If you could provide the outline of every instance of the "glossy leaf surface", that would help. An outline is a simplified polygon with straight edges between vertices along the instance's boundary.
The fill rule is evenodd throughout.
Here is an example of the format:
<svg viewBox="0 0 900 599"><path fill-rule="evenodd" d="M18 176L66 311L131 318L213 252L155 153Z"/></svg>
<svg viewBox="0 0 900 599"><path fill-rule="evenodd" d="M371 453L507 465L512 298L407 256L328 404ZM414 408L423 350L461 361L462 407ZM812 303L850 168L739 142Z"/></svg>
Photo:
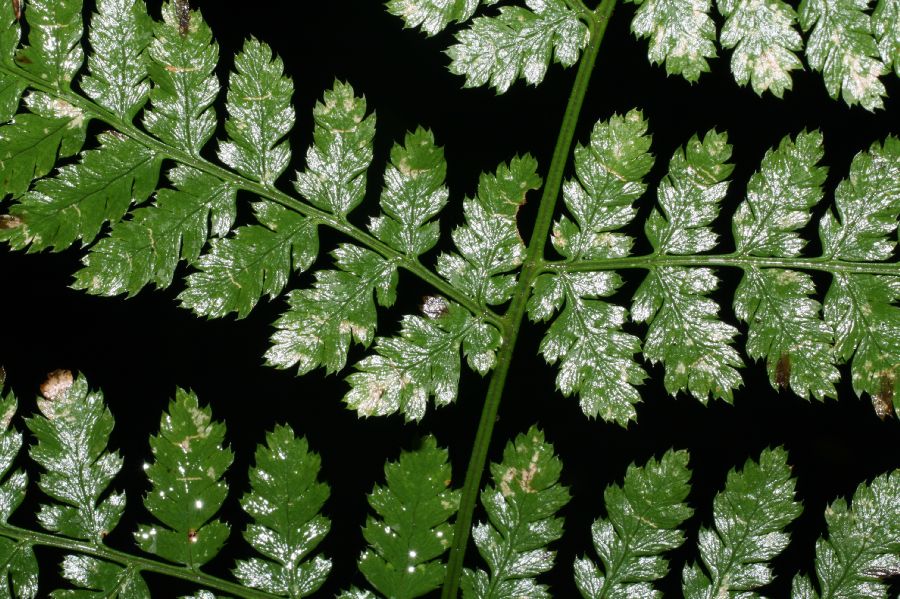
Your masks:
<svg viewBox="0 0 900 599"><path fill-rule="evenodd" d="M701 528L699 535L699 548L703 565L684 566L683 587L686 599L717 597L746 597L746 593L772 582L773 574L768 562L782 551L788 545L789 535L783 531L802 511L801 505L794 501L795 482L787 462L787 451L780 449L763 450L758 463L748 459L742 471L729 472L724 491L716 496L713 503L713 516L715 530Z"/></svg>
<svg viewBox="0 0 900 599"><path fill-rule="evenodd" d="M329 531L331 521L319 514L330 492L327 485L317 481L321 461L317 455L310 452L306 440L296 438L291 427L279 426L267 435L266 447L260 446L256 453L256 464L250 471L251 491L242 498L242 506L254 520L244 533L244 537L251 546L264 557L238 561L234 574L245 586L293 598L304 597L314 592L323 584L331 569L331 560L318 556L305 560Z"/></svg>
<svg viewBox="0 0 900 599"><path fill-rule="evenodd" d="M419 420L424 416L430 396L438 407L456 400L461 365L460 348L465 356L470 367L483 375L493 367L501 341L500 333L496 328L474 317L465 309L438 296L428 296L423 301L422 310L426 317L408 315L402 319L400 336L376 339L375 353L356 364L357 371L346 377L351 386L344 401L363 416L384 415L400 411L409 420Z"/></svg>
<svg viewBox="0 0 900 599"><path fill-rule="evenodd" d="M538 582L536 577L550 569L554 564L555 552L547 549L547 545L561 537L563 530L563 520L555 515L570 499L568 489L559 483L562 464L554 454L552 445L546 442L541 431L533 426L527 433L519 435L505 447L501 464L491 464L492 485L481 492L481 500L490 520L475 525L472 535L478 550L488 569L464 570L462 582L463 599L511 599L522 597L538 599L551 597L546 586Z"/></svg>
<svg viewBox="0 0 900 599"><path fill-rule="evenodd" d="M84 54L80 44L83 33L82 12L82 0L30 0L24 13L29 28L28 45L23 49L21 58L17 62L27 70L58 89L67 89L83 62Z"/></svg>
<svg viewBox="0 0 900 599"><path fill-rule="evenodd" d="M444 29L452 22L464 22L472 16L480 4L489 5L495 4L499 0L388 0L386 7L389 12L403 19L406 27L417 27L429 35L435 35Z"/></svg>
<svg viewBox="0 0 900 599"><path fill-rule="evenodd" d="M715 44L716 34L716 27L709 14L711 0L629 0L639 6L631 25L632 32L639 38L649 38L648 57L653 64L665 64L667 73L681 75L688 81L693 82L699 79L701 74L709 70L707 59L717 56Z"/></svg>
<svg viewBox="0 0 900 599"><path fill-rule="evenodd" d="M588 29L564 0L525 0L526 8L519 6L502 6L498 15L475 18L468 27L456 34L457 41L447 52L451 59L450 71L466 77L465 87L489 85L502 94L519 78L524 78L528 84L537 85L542 81L552 59L567 67L576 63L589 37Z"/></svg>
<svg viewBox="0 0 900 599"><path fill-rule="evenodd" d="M622 486L608 486L603 494L607 517L594 522L590 530L594 548L602 563L602 569L589 558L577 559L574 566L576 583L582 596L586 599L616 598L623 597L659 598L663 595L652 586L654 582L664 577L668 571L668 563L663 553L676 549L684 543L685 535L678 527L692 515L693 510L684 503L690 489L687 452L670 450L658 461L651 458L643 467L629 466Z"/></svg>
<svg viewBox="0 0 900 599"><path fill-rule="evenodd" d="M322 365L330 373L344 369L351 341L368 347L374 338L377 321L376 298L379 305L388 307L396 300L397 267L373 252L345 243L332 252L338 269L315 272L316 280L312 288L293 291L288 295L289 309L275 324L277 330L272 337L273 345L266 353L268 363L280 368L288 368L297 365L299 375Z"/></svg>
<svg viewBox="0 0 900 599"><path fill-rule="evenodd" d="M68 555L62 560L61 575L79 590L56 590L49 594L54 599L97 599L111 597L118 599L151 599L150 591L138 570L134 568L124 567L82 555Z"/></svg>
<svg viewBox="0 0 900 599"><path fill-rule="evenodd" d="M234 458L231 451L222 447L226 426L212 420L210 408L201 407L195 395L179 389L167 412L162 417L159 434L150 438L150 445L155 460L144 468L153 488L144 496L144 506L161 524L139 526L135 536L138 546L144 551L192 568L199 568L217 554L229 535L229 526L214 517L219 510L227 494L228 488L222 477Z"/></svg>
<svg viewBox="0 0 900 599"><path fill-rule="evenodd" d="M112 415L106 407L101 392L89 392L87 380L82 375L74 379L68 371L57 371L59 382L57 387L38 400L39 414L25 421L38 442L29 451L30 455L44 470L38 481L39 488L55 502L42 504L38 516L39 523L47 529L65 536L100 543L115 527L125 507L125 493L107 492L107 488L122 466L124 460L119 455L108 451L107 446L114 423Z"/></svg>
<svg viewBox="0 0 900 599"><path fill-rule="evenodd" d="M501 304L509 300L516 285L516 276L509 273L520 266L525 256L525 246L519 233L516 218L519 209L525 201L527 193L540 187L541 180L537 173L537 162L529 157L513 159L509 165L500 165L495 175L481 175L477 198L464 200L463 208L467 223L452 232L452 238L460 253L443 254L438 258L437 271L454 286L476 300L480 305Z"/></svg>
<svg viewBox="0 0 900 599"><path fill-rule="evenodd" d="M459 492L450 488L451 471L446 450L438 447L434 437L427 437L416 451L401 453L399 461L385 464L386 486L376 485L368 499L377 516L369 516L362 533L369 545L360 556L359 568L371 585L386 597L409 599L422 596L439 587L443 579L445 567L440 558L450 546L453 530L449 522L459 507ZM355 591L350 597L364 597L369 595Z"/></svg>

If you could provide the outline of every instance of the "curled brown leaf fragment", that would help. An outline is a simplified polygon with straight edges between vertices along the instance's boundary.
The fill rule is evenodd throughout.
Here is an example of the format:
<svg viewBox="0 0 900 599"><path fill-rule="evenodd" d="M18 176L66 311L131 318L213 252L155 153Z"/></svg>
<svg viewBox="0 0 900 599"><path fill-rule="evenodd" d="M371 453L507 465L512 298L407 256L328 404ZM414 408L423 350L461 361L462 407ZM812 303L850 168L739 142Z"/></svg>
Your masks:
<svg viewBox="0 0 900 599"><path fill-rule="evenodd" d="M880 388L879 392L872 394L871 399L875 413L881 420L886 420L893 414L894 380L894 376L889 371L882 374L880 381Z"/></svg>
<svg viewBox="0 0 900 599"><path fill-rule="evenodd" d="M791 362L789 353L784 353L780 358L776 366L776 383L780 389L785 389L789 387L790 381Z"/></svg>
<svg viewBox="0 0 900 599"><path fill-rule="evenodd" d="M40 392L47 400L55 400L62 396L73 384L74 381L72 372L64 369L57 369L47 375L47 379L40 385Z"/></svg>
<svg viewBox="0 0 900 599"><path fill-rule="evenodd" d="M0 215L0 230L7 229L12 229L20 227L24 224L21 218L9 214Z"/></svg>
<svg viewBox="0 0 900 599"><path fill-rule="evenodd" d="M12 0L12 5L14 16L17 21L21 20L22 13L21 0Z"/></svg>

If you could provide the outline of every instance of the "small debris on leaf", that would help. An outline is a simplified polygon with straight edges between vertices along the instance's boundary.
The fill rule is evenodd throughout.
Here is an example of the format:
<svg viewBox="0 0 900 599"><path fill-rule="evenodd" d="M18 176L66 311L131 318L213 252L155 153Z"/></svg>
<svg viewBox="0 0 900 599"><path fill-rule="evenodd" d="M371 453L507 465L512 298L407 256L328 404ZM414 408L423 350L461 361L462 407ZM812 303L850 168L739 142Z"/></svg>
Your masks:
<svg viewBox="0 0 900 599"><path fill-rule="evenodd" d="M47 400L55 400L62 396L73 384L74 381L72 372L64 369L57 369L47 375L47 379L40 385L40 392Z"/></svg>
<svg viewBox="0 0 900 599"><path fill-rule="evenodd" d="M436 319L445 316L449 313L449 306L444 298L437 296L425 296L419 309L423 314L432 319Z"/></svg>

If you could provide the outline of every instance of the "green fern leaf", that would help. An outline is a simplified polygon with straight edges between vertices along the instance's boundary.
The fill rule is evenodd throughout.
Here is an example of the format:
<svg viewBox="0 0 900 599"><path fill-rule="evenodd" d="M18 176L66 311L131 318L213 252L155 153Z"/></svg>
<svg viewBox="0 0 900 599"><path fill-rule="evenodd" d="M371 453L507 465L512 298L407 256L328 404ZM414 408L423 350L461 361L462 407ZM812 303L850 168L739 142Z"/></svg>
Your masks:
<svg viewBox="0 0 900 599"><path fill-rule="evenodd" d="M118 454L106 451L109 437L114 425L113 417L105 405L100 392L89 392L87 380L80 375L72 382L70 372L58 371L58 388L45 392L45 398L37 400L41 414L26 420L27 425L37 440L37 444L30 448L30 456L45 470L37 484L55 502L41 505L37 520L47 529L69 537L100 543L115 527L125 507L125 493L105 493L109 484L122 467L123 460Z"/></svg>
<svg viewBox="0 0 900 599"><path fill-rule="evenodd" d="M446 204L449 193L444 183L446 175L446 163L442 149L434 144L433 133L419 127L415 132L406 134L404 147L397 144L391 149L391 163L385 172L385 187L381 196L382 214L371 219L370 229L377 238L396 250L416 257L432 248L438 241L440 232L438 220L431 220Z"/></svg>
<svg viewBox="0 0 900 599"><path fill-rule="evenodd" d="M379 304L388 308L396 300L397 266L368 250L349 244L342 244L333 253L338 270L318 271L313 288L293 291L287 296L290 308L275 324L277 330L272 337L273 345L266 353L267 363L279 368L288 368L297 365L299 375L323 365L329 374L344 369L351 340L368 347L373 340L377 321L377 313L373 293Z"/></svg>
<svg viewBox="0 0 900 599"><path fill-rule="evenodd" d="M226 426L211 420L210 409L200 407L196 395L179 389L167 413L163 415L159 435L149 438L155 461L144 468L153 487L144 499L145 508L163 525L141 525L135 535L136 541L142 550L191 568L198 568L216 556L229 534L229 525L212 518L219 510L227 494L227 485L222 476L233 460L232 452L222 447Z"/></svg>
<svg viewBox="0 0 900 599"><path fill-rule="evenodd" d="M55 590L49 594L54 599L98 599L112 597L119 599L151 599L150 591L137 568L123 567L82 555L68 555L63 559L61 571L63 577L80 590Z"/></svg>
<svg viewBox="0 0 900 599"><path fill-rule="evenodd" d="M510 299L516 284L516 276L509 273L520 266L525 256L525 246L517 228L516 215L528 191L540 188L541 178L536 174L537 162L530 157L512 159L510 165L500 165L495 176L481 175L477 198L465 200L463 206L467 223L453 231L452 238L461 254L443 254L438 258L437 271L456 288L466 293L481 305L502 304Z"/></svg>
<svg viewBox="0 0 900 599"><path fill-rule="evenodd" d="M627 0L639 6L631 25L632 32L639 38L650 38L648 56L651 62L655 64L665 63L667 74L680 74L689 82L697 81L702 73L709 70L707 58L717 57L715 45L716 33L715 25L709 15L711 0Z"/></svg>
<svg viewBox="0 0 900 599"><path fill-rule="evenodd" d="M24 12L29 28L29 45L22 49L17 61L20 66L59 90L66 90L82 65L83 59L83 51L80 44L83 34L82 11L82 0L29 0Z"/></svg>
<svg viewBox="0 0 900 599"><path fill-rule="evenodd" d="M11 123L0 127L0 144L4 149L4 158L0 163L0 195L10 194L18 196L26 192L34 179L44 176L54 168L57 158L72 156L79 152L84 143L88 117L79 109L60 99L53 99L43 93L35 92L25 97L30 113L17 114Z"/></svg>
<svg viewBox="0 0 900 599"><path fill-rule="evenodd" d="M162 9L163 22L154 24L154 40L149 49L151 60L150 73L154 86L150 93L151 108L144 113L144 124L149 132L165 142L198 158L202 148L215 131L216 123L215 111L211 106L219 91L219 84L214 72L218 59L218 47L212 40L212 33L198 11L189 11L185 19L180 19L175 2L166 2Z"/></svg>
<svg viewBox="0 0 900 599"><path fill-rule="evenodd" d="M792 89L791 70L804 68L795 53L803 48L802 38L796 28L797 14L791 6L780 0L717 0L718 10L727 18L720 34L720 42L723 48L732 49L731 68L736 81L743 86L750 82L754 91L759 95L768 90L781 99L785 90Z"/></svg>
<svg viewBox="0 0 900 599"><path fill-rule="evenodd" d="M133 210L131 219L114 225L110 234L96 243L82 260L84 267L76 273L74 287L94 294L111 296L123 293L134 295L150 282L161 288L167 288L172 282L177 265L180 259L192 264L198 258L210 235L222 237L230 231L236 216L236 187L190 167L178 166L167 174L175 189L163 188L158 191L153 205Z"/></svg>
<svg viewBox="0 0 900 599"><path fill-rule="evenodd" d="M552 567L556 555L545 546L561 537L563 530L563 519L554 516L570 499L567 488L558 483L562 465L553 453L553 446L545 442L543 433L536 426L506 445L501 464L490 464L494 485L482 491L481 500L488 514L489 522L477 524L473 530L473 537L480 554L491 571L465 569L462 580L463 598L468 599L513 599L519 597L538 599L550 597L546 586L538 583L535 577Z"/></svg>
<svg viewBox="0 0 900 599"><path fill-rule="evenodd" d="M8 473L22 446L22 435L11 426L11 422L17 410L17 400L12 393L4 395L5 372L0 367L0 438L0 524L6 524L9 518L24 500L28 483L25 471L17 470L13 474ZM10 596L22 599L31 599L36 597L38 588L38 564L31 543L24 540L17 541L4 537L0 537L0 578L4 590L13 592Z"/></svg>
<svg viewBox="0 0 900 599"><path fill-rule="evenodd" d="M373 140L375 133L375 114L366 116L366 99L355 97L352 86L335 81L333 89L325 92L323 102L317 102L313 114L315 120L314 143L307 151L307 170L297 173L295 187L308 201L319 208L344 217L364 199L366 185L366 172L373 159Z"/></svg>
<svg viewBox="0 0 900 599"><path fill-rule="evenodd" d="M564 216L555 224L551 240L557 251L569 261L625 257L629 254L633 241L630 236L612 232L630 223L638 212L631 204L647 190L643 180L652 167L654 160L649 152L651 137L646 134L648 125L640 111L632 110L624 116L614 115L607 121L598 121L591 134L591 144L587 147L578 145L574 151L577 180L566 181L563 188L564 201L575 222Z"/></svg>
<svg viewBox="0 0 900 599"><path fill-rule="evenodd" d="M353 587L352 588L343 592L336 597L339 599L379 599L377 595L367 590L363 590Z"/></svg>
<svg viewBox="0 0 900 599"><path fill-rule="evenodd" d="M787 462L787 452L781 448L762 451L758 464L748 459L742 472L730 471L724 490L714 498L713 515L716 530L700 529L699 548L706 572L698 565L686 566L683 573L685 598L746 597L746 593L771 582L774 576L767 562L784 550L789 541L789 535L782 530L802 512L802 506L794 500L794 480Z"/></svg>
<svg viewBox="0 0 900 599"><path fill-rule="evenodd" d="M24 194L10 210L11 217L21 222L19 226L9 229L4 236L13 248L20 249L27 247L32 251L50 248L58 251L67 248L79 239L86 245L95 239L106 222L118 223L134 203L142 203L155 190L158 181L162 158L158 153L116 133L105 133L98 136L100 149L83 152L80 163L62 167L55 177L38 181L32 190Z"/></svg>
<svg viewBox="0 0 900 599"><path fill-rule="evenodd" d="M408 420L420 420L425 414L428 397L434 397L436 406L446 405L456 399L460 370L460 346L471 368L483 375L493 367L501 341L500 333L496 328L471 315L467 310L438 296L428 296L421 307L427 318L409 315L403 318L400 337L376 339L375 354L365 358L355 365L357 371L346 378L352 387L344 399L347 404L364 416L385 415L401 411Z"/></svg>
<svg viewBox="0 0 900 599"><path fill-rule="evenodd" d="M869 485L861 484L855 492L850 507L844 499L839 499L826 509L825 517L828 527L827 538L820 538L816 545L816 571L820 592L816 593L809 579L801 574L793 579L792 599L814 599L820 597L865 597L869 599L888 599L888 588L883 579L900 575L900 471L875 477Z"/></svg>
<svg viewBox="0 0 900 599"><path fill-rule="evenodd" d="M239 319L245 317L264 294L273 299L282 292L292 271L302 272L310 267L318 255L318 236L316 222L268 200L253 204L254 214L260 224L240 227L232 238L212 240L209 252L198 259L195 264L199 271L187 276L188 287L178 296L184 306L201 315L220 317L235 311Z"/></svg>
<svg viewBox="0 0 900 599"><path fill-rule="evenodd" d="M565 397L578 392L582 410L589 416L596 416L625 425L637 417L633 405L640 401L640 395L634 386L642 383L648 375L634 360L634 355L640 353L640 339L621 330L628 312L623 308L597 299L611 295L621 286L622 280L616 273L602 272L562 273L556 275L541 275L536 279L528 307L532 320L550 318L564 304L563 310L548 329L538 349L550 365L560 361L557 386Z"/></svg>
<svg viewBox="0 0 900 599"><path fill-rule="evenodd" d="M27 86L24 80L12 74L0 73L0 123L5 123L12 119L18 109L21 96ZM0 63L7 65L12 64L15 53L20 41L21 33L19 22L12 11L5 11L0 18Z"/></svg>
<svg viewBox="0 0 900 599"><path fill-rule="evenodd" d="M230 597L222 595L217 595L207 590L201 590L194 594L194 595L182 597L181 599L231 599Z"/></svg>
<svg viewBox="0 0 900 599"><path fill-rule="evenodd" d="M235 73L231 75L226 108L229 116L224 125L231 141L221 143L218 152L220 160L240 173L269 187L287 167L290 159L290 148L287 141L281 141L291 130L295 119L291 99L293 84L289 78L283 76L283 64L280 58L273 57L270 47L251 39L246 41L243 49L235 58Z"/></svg>
<svg viewBox="0 0 900 599"><path fill-rule="evenodd" d="M503 6L497 16L476 18L469 27L456 34L457 42L446 51L451 58L450 71L466 77L465 87L475 87L489 84L500 93L506 92L515 80L522 77L530 84L537 85L543 80L552 58L567 67L576 63L589 38L588 29L564 0L525 0L526 8L515 6Z"/></svg>
<svg viewBox="0 0 900 599"><path fill-rule="evenodd" d="M424 595L438 587L443 580L445 567L440 559L450 546L453 530L448 521L457 511L459 504L459 492L448 488L451 474L447 450L438 448L434 437L427 437L416 451L402 453L398 462L387 463L385 467L386 486L376 486L369 496L369 503L379 517L369 516L362 533L369 545L360 557L359 568L371 585L385 596L400 599L410 599ZM355 589L343 596L364 597L370 596Z"/></svg>
<svg viewBox="0 0 900 599"><path fill-rule="evenodd" d="M139 0L99 0L91 22L89 41L93 51L88 57L89 74L81 80L81 87L90 98L119 117L130 122L145 103L150 92L149 77L149 60L147 49L152 38L152 22L147 13L145 3Z"/></svg>
<svg viewBox="0 0 900 599"><path fill-rule="evenodd" d="M804 31L810 31L806 52L809 64L812 69L822 72L828 94L836 99L840 94L849 106L858 103L868 110L883 108L882 97L886 95L886 90L879 77L888 70L879 58L879 49L873 35L871 17L865 11L870 3L866 0L803 0L799 7L800 22Z"/></svg>
<svg viewBox="0 0 900 599"><path fill-rule="evenodd" d="M893 67L895 74L900 76L900 3L896 0L879 0L872 15L872 25L882 60L887 68Z"/></svg>
<svg viewBox="0 0 900 599"><path fill-rule="evenodd" d="M319 455L309 452L306 440L296 438L290 426L279 426L267 435L267 447L260 446L256 453L256 466L250 470L251 491L244 496L241 502L243 507L254 519L245 532L244 537L265 559L256 558L238 561L234 574L245 586L293 598L304 597L316 591L324 582L331 569L331 561L320 556L308 561L302 561L321 541L330 529L330 521L319 513L329 494L329 486L317 481L320 465Z"/></svg>
<svg viewBox="0 0 900 599"><path fill-rule="evenodd" d="M388 0L386 7L390 13L403 19L407 28L419 28L429 36L434 35L445 29L452 22L463 22L470 19L480 4L489 5L495 4L500 0Z"/></svg>
<svg viewBox="0 0 900 599"><path fill-rule="evenodd" d="M694 512L684 502L690 490L687 452L670 450L658 461L651 458L643 467L629 466L622 486L609 486L603 494L608 518L596 520L591 528L594 547L603 564L603 573L591 559L583 558L575 561L575 580L584 599L624 597L660 598L662 593L653 589L651 583L664 577L668 571L668 564L662 554L678 548L684 543L685 535L678 527Z"/></svg>

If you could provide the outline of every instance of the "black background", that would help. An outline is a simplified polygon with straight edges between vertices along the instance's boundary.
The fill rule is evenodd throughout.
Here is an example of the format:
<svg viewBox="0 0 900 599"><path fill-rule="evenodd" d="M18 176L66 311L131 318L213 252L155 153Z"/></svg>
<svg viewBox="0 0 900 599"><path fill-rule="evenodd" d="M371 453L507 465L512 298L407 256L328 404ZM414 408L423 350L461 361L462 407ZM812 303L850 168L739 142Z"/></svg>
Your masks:
<svg viewBox="0 0 900 599"><path fill-rule="evenodd" d="M255 446L276 423L288 423L323 456L322 478L332 483L332 497L325 508L334 525L320 549L334 560L334 571L319 596L328 597L351 584L365 585L354 564L364 545L360 530L367 513L365 494L381 479L383 464L431 433L451 452L456 486L461 484L487 381L464 371L457 404L429 412L420 424L405 424L402 417L360 420L340 400L346 388L341 376L326 377L319 371L302 378L261 365L273 321L285 306L283 300L265 301L245 320L202 321L176 305L181 282L166 290L145 290L132 300L94 298L67 288L84 251L75 249L58 254L0 253L0 357L25 414L35 411L34 394L48 371L64 367L84 373L94 388L102 388L118 423L110 444L125 455L125 468L113 486L129 490L129 509L108 542L122 549L132 549L131 530L149 518L139 503L147 487L140 466L149 456L147 440L177 386L193 389L229 427L228 442L236 457L228 478L233 489L221 516L232 523L236 549L227 550L206 569L226 576L234 558L248 555L237 539L247 520L237 507ZM541 329L526 324L509 379L490 457L497 460L506 441L537 421L564 461L563 481L575 497L564 511L568 533L557 548L557 570L544 578L557 598L577 596L570 571L573 559L590 551L589 522L602 514L602 489L621 479L627 465L675 447L690 449L694 475L687 549L673 553L667 596L677 597L684 560L693 561L698 527L711 525L711 501L729 471L769 446L786 445L805 512L791 527L793 543L774 563L778 577L767 595L786 596L795 571L811 572L815 539L822 531L825 504L850 493L865 479L900 466L900 422L877 420L867 399L857 399L846 382L840 386L840 401L810 402L770 388L762 365L750 363L733 405L668 396L661 385L662 368L645 365L654 379L643 388L637 423L625 428L584 418L575 400L555 392L554 373L536 353ZM460 223L462 197L474 193L479 174L518 154L532 153L546 172L575 70L554 65L537 89L518 82L502 97L487 89L463 90L463 80L446 71L449 33L428 40L385 12L380 2L364 0L219 2L197 1L221 46L219 77L224 83L235 51L251 35L269 43L283 59L296 87L297 123L291 136L295 160L280 185L287 190L293 169L302 168L312 129L311 107L336 78L350 82L377 113L378 128L367 202L353 216L362 226L376 209L384 165L391 145L419 124L431 128L446 151L451 199L441 218L445 228ZM736 86L729 72L728 54L710 62L713 70L693 86L646 61L646 42L635 40L627 30L634 10L629 4L613 15L584 106L576 140L586 143L593 122L638 106L650 123L657 163L651 175L651 190L639 203L643 218L652 206L654 189L673 151L695 133L713 128L728 131L737 167L719 224L723 250L730 246L728 222L765 150L789 133L818 128L825 134L828 200L837 181L846 176L852 156L897 129L897 97L887 99L887 109L873 114L828 98L819 73L795 73L795 87L782 101ZM379 315L380 334L395 332L401 314L413 312L428 289L404 273L397 308ZM722 271L721 317L737 325L730 305L739 272ZM35 526L32 512L42 496L33 486L13 522ZM151 576L155 596L168 597L193 589ZM533 193L521 214L523 232L529 232L539 195ZM321 269L330 266L326 254L340 238L323 229ZM641 276L631 274L619 300L625 306ZM43 590L55 584L54 567L43 568ZM291 277L290 288L310 284L308 273ZM896 76L885 78L892 97L900 92ZM47 549L39 552L47 567L57 556ZM466 563L478 564L473 547ZM817 277L821 293L829 278ZM356 347L351 364L364 354ZM158 17L159 2L149 2ZM205 152L212 158L215 142Z"/></svg>

